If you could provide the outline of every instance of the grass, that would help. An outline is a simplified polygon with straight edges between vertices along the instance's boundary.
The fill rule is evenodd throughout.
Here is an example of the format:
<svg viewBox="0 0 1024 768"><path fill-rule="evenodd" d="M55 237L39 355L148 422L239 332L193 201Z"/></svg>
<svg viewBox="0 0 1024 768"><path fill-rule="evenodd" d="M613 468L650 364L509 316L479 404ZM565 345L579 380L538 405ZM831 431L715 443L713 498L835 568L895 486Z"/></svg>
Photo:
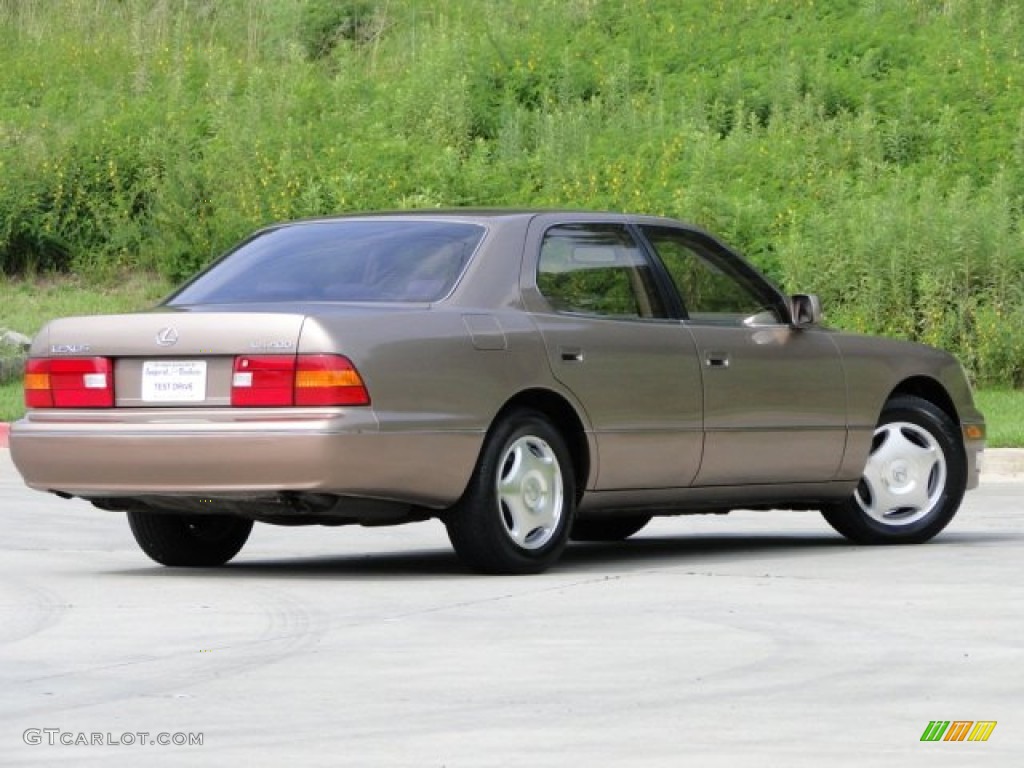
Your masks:
<svg viewBox="0 0 1024 768"><path fill-rule="evenodd" d="M1024 447L1024 390L993 389L980 391L975 393L977 405L985 415L988 435L988 448L1014 447Z"/></svg>
<svg viewBox="0 0 1024 768"><path fill-rule="evenodd" d="M0 384L0 422L9 422L21 417L24 412L22 383L19 381L14 381L4 384Z"/></svg>
<svg viewBox="0 0 1024 768"><path fill-rule="evenodd" d="M0 278L0 327L11 329L33 337L48 320L58 317L134 311L152 306L171 290L171 284L154 274L134 273L92 282L79 276L58 275L43 275L30 278ZM21 380L0 383L0 422L11 421L21 416L24 411Z"/></svg>
<svg viewBox="0 0 1024 768"><path fill-rule="evenodd" d="M170 283L152 274L134 273L97 281L91 281L78 276L58 275L45 275L32 278L0 278L0 326L32 336L49 320L57 317L109 313L138 310L152 306L171 290Z"/></svg>

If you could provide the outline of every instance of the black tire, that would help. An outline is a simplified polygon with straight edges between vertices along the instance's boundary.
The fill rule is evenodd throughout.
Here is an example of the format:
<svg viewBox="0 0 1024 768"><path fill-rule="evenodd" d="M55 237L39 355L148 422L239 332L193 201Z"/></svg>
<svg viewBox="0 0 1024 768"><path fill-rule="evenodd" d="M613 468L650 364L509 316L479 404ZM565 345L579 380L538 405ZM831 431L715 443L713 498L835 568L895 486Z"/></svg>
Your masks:
<svg viewBox="0 0 1024 768"><path fill-rule="evenodd" d="M651 515L630 515L626 516L614 516L576 520L570 534L570 538L575 541L590 542L608 542L625 540L639 531L651 521Z"/></svg>
<svg viewBox="0 0 1024 768"><path fill-rule="evenodd" d="M965 450L957 426L949 416L931 402L915 396L896 396L886 404L879 419L865 471L854 495L845 501L825 508L822 512L825 519L834 529L852 541L862 544L913 544L925 542L937 535L955 517L967 485Z"/></svg>
<svg viewBox="0 0 1024 768"><path fill-rule="evenodd" d="M571 457L563 437L545 416L536 411L521 409L509 413L493 426L486 439L473 475L462 499L444 518L448 536L458 556L469 566L482 572L496 574L525 574L542 572L556 562L566 545L575 507L575 482ZM503 477L505 491L499 490Z"/></svg>
<svg viewBox="0 0 1024 768"><path fill-rule="evenodd" d="M253 526L253 521L230 515L194 515L128 511L128 520L133 535L140 547L153 561L168 566L201 567L220 566L232 559L242 548L249 536Z"/></svg>

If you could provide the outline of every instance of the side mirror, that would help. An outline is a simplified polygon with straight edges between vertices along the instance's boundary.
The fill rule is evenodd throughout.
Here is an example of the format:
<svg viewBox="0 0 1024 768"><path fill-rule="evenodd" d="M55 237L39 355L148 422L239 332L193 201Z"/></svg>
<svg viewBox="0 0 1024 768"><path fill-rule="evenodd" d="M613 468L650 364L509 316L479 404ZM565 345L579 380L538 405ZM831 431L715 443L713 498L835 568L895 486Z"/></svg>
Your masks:
<svg viewBox="0 0 1024 768"><path fill-rule="evenodd" d="M821 301L816 294L797 294L792 296L790 300L791 320L793 327L800 328L819 325L822 321L823 317Z"/></svg>

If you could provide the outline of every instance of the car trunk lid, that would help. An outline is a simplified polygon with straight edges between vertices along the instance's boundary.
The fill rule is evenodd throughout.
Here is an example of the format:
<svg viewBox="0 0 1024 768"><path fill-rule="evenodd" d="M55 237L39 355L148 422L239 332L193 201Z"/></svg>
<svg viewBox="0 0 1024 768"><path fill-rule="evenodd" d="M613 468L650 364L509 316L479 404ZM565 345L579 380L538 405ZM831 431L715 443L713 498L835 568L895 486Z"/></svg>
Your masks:
<svg viewBox="0 0 1024 768"><path fill-rule="evenodd" d="M33 344L32 355L59 358L103 357L112 360L115 407L230 406L234 360L241 355L295 355L306 315L295 313L242 312L152 312L147 313L59 319L48 325Z"/></svg>

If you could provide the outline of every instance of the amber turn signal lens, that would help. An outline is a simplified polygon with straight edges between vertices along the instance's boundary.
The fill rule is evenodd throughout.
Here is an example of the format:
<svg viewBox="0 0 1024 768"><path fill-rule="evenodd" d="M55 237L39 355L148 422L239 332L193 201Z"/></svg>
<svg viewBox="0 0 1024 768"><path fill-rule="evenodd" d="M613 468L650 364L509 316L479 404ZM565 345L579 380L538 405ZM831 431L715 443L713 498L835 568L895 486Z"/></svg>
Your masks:
<svg viewBox="0 0 1024 768"><path fill-rule="evenodd" d="M965 438L969 440L980 440L985 439L986 433L984 426L973 424L963 426L963 433Z"/></svg>

